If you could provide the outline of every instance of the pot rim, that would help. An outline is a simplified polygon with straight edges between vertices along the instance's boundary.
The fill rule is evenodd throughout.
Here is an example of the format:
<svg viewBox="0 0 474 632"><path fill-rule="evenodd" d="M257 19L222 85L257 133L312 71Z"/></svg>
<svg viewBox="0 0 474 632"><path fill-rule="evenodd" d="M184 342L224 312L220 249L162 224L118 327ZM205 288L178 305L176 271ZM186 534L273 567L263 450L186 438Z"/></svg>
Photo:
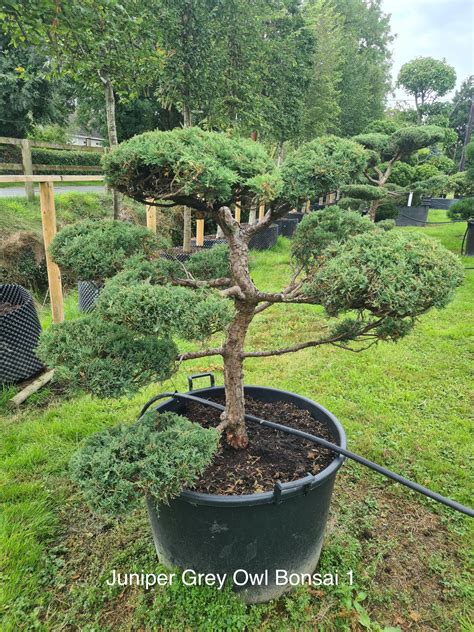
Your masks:
<svg viewBox="0 0 474 632"><path fill-rule="evenodd" d="M212 506L223 505L227 507L279 503L296 495L306 494L313 489L320 486L328 480L334 477L345 460L345 456L338 454L330 464L316 475L308 474L306 477L283 483L277 481L273 490L254 494L231 495L209 494L188 490L184 490L178 498L191 504ZM285 390L255 385L245 385L243 390L252 389L258 389L292 396L312 406L316 406L320 411L330 419L333 424L337 436L333 441L343 448L347 447L346 435L343 426L333 414L318 403L304 396ZM193 390L192 393L197 395L202 392L217 391L224 391L224 386L215 386ZM156 406L154 410L158 410L173 399L170 398Z"/></svg>

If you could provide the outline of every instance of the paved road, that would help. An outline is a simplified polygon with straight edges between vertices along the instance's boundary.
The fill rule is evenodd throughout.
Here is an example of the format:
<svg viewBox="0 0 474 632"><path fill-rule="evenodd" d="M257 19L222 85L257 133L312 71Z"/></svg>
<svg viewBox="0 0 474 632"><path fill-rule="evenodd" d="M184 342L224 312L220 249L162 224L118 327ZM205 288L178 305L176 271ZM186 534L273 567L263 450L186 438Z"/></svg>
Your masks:
<svg viewBox="0 0 474 632"><path fill-rule="evenodd" d="M99 185L69 186L62 186L55 183L55 194L67 193L75 191L84 193L87 192L103 193L106 187ZM0 188L0 197L12 197L14 196L25 197L25 188L20 186L18 187ZM35 192L38 193L38 187L35 185Z"/></svg>

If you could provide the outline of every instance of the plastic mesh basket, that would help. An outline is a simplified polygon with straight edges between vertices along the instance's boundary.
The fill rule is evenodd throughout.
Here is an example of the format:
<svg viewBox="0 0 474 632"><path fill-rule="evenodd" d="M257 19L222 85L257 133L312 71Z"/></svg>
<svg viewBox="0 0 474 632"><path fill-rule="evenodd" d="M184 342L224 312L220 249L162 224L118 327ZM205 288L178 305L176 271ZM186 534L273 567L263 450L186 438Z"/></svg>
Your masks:
<svg viewBox="0 0 474 632"><path fill-rule="evenodd" d="M16 284L2 284L0 288L0 304L5 304L13 306L12 310L0 315L0 384L15 383L28 378L45 367L34 353L41 331L41 327L32 297L26 289Z"/></svg>
<svg viewBox="0 0 474 632"><path fill-rule="evenodd" d="M101 290L104 284L99 284L92 281L78 281L78 290L79 312L90 312L94 308L99 296Z"/></svg>

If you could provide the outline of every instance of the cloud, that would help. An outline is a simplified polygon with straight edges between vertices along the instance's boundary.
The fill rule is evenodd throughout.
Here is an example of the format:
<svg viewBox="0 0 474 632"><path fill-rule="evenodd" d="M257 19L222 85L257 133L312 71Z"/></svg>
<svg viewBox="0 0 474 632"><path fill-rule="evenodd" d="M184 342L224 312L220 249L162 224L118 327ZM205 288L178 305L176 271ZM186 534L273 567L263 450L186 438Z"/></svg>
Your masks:
<svg viewBox="0 0 474 632"><path fill-rule="evenodd" d="M382 8L385 13L391 14L391 30L396 37L392 46L393 58L393 82L395 83L400 67L406 62L418 56L429 56L439 59L445 58L457 71L457 87L469 75L474 73L474 51L472 29L474 21L474 4L472 0L382 0ZM397 89L395 95L397 99L410 99L403 91Z"/></svg>

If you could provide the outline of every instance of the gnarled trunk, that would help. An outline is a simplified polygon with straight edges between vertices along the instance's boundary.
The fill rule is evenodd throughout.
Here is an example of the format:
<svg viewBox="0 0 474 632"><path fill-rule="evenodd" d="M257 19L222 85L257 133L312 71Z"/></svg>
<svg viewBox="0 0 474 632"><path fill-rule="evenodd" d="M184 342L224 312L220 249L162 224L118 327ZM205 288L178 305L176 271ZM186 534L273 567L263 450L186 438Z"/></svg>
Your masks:
<svg viewBox="0 0 474 632"><path fill-rule="evenodd" d="M225 410L222 415L222 420L226 433L227 442L233 447L239 449L247 447L248 439L244 416L245 412L244 389L243 361L242 354L247 331L254 314L254 306L242 306L238 310L229 330L223 353L224 363L224 382L226 398Z"/></svg>

